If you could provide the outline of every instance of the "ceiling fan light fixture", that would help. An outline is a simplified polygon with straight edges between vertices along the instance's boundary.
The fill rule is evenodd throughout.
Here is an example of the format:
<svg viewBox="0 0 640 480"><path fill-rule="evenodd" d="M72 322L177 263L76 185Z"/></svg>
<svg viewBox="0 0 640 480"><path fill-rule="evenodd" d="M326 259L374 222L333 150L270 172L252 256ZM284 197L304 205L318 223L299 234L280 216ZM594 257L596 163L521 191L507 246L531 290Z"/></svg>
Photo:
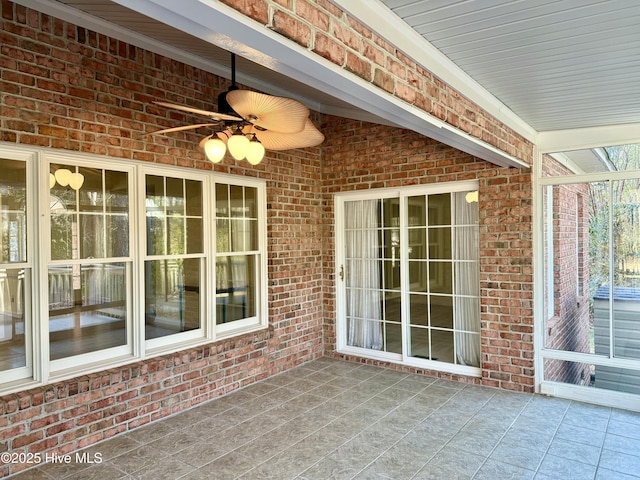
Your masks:
<svg viewBox="0 0 640 480"><path fill-rule="evenodd" d="M241 129L238 129L229 139L227 143L227 147L233 158L237 160L241 160L245 158L247 153L250 141L247 137L243 134Z"/></svg>
<svg viewBox="0 0 640 480"><path fill-rule="evenodd" d="M226 145L220 138L216 137L212 137L204 143L204 148L206 157L213 163L219 163L223 159L226 152Z"/></svg>
<svg viewBox="0 0 640 480"><path fill-rule="evenodd" d="M252 165L257 165L261 162L264 157L265 151L264 147L254 134L251 139L248 146L246 156L247 161Z"/></svg>
<svg viewBox="0 0 640 480"><path fill-rule="evenodd" d="M245 159L253 165L259 164L264 157L266 150L284 150L309 147L318 145L324 140L324 136L309 119L310 112L308 108L297 100L265 94L250 90L241 90L235 84L235 54L231 53L231 77L232 83L228 90L218 95L218 112L214 112L166 102L154 101L156 105L206 117L210 122L173 127L151 132L155 134L164 134L191 130L207 127L213 127L212 134L200 140L198 145L205 153L207 159L214 163L222 161L228 151L235 160L239 161Z"/></svg>

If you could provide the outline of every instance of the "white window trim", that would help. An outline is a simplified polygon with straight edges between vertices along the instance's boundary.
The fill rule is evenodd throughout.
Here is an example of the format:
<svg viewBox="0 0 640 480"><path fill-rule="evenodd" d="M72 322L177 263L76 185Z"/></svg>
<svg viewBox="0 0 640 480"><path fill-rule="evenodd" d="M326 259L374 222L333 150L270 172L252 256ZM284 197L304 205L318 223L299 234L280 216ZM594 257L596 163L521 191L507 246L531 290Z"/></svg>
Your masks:
<svg viewBox="0 0 640 480"><path fill-rule="evenodd" d="M130 287L127 291L127 302L128 306L127 319L127 340L125 345L110 348L94 352L54 360L50 360L49 327L48 323L49 313L43 311L40 317L42 321L40 327L41 337L40 350L43 356L43 379L55 380L81 374L90 364L96 370L106 366L110 366L114 362L118 363L124 359L132 360L134 344L133 327L133 303L137 298L132 292ZM50 215L49 194L41 195L40 202L40 221L41 253L42 257L38 265L39 269L40 288L40 306L48 305L48 266L51 261L51 243L48 239L50 228ZM39 170L42 184L48 182L49 165L52 163L67 164L81 167L96 168L96 160L90 156L81 154L45 150L39 154ZM125 172L128 174L128 184L129 192L133 192L133 180L135 173L135 166L119 161L109 161L107 168L100 162L97 167ZM128 266L128 280L132 282L135 268L133 264L134 240L130 234L129 239L129 256L120 260ZM135 207L135 196L129 194L129 212ZM46 184L46 193L50 185ZM80 259L71 263L79 262L84 259ZM104 259L97 259L98 264ZM130 213L130 220L134 216Z"/></svg>
<svg viewBox="0 0 640 480"><path fill-rule="evenodd" d="M226 324L217 325L215 315L216 309L216 296L212 295L209 299L212 303L210 307L213 314L213 329L217 339L226 339L241 334L249 333L267 328L268 322L267 260L266 181L250 177L242 177L226 174L216 174L212 179L212 183L222 183L230 185L250 187L256 188L256 197L258 216L258 231L257 272L256 284L257 292L256 299L258 303L257 307L256 316ZM216 284L215 273L215 267L216 255L212 253L213 263L210 274L210 284L214 293ZM215 226L215 222L212 222L212 245L217 245ZM211 202L213 213L214 207L214 198ZM215 192L213 184L210 192Z"/></svg>
<svg viewBox="0 0 640 480"><path fill-rule="evenodd" d="M0 372L0 385L16 386L26 384L31 387L35 382L32 380L40 375L40 353L38 349L40 334L34 326L34 319L40 318L40 309L38 304L27 301L33 293L37 291L37 277L35 267L38 263L38 254L39 250L36 246L36 239L27 237L27 258L25 262L8 263L2 264L2 268L12 269L23 268L29 271L29 282L25 281L25 344L26 364L22 367ZM37 153L32 150L25 150L11 145L2 149L1 158L9 160L24 161L26 167L27 197L26 224L28 231L34 232L36 224L36 207L33 193L36 183L35 169L34 165L37 160Z"/></svg>
<svg viewBox="0 0 640 480"><path fill-rule="evenodd" d="M211 182L211 175L204 171L178 169L164 166L144 165L139 167L137 175L138 182L136 191L141 199L137 202L138 214L138 227L136 231L136 238L146 238L146 207L145 203L146 179L147 175L202 181L203 221L203 254L182 254L179 258L200 258L204 260L202 266L203 271L200 272L201 290L205 296L201 298L200 311L201 324L199 328L162 337L146 340L145 335L145 303L141 299L138 303L138 316L141 320L138 324L138 329L137 333L143 344L142 353L142 358L178 351L193 345L205 343L214 337L208 334L211 330L208 320L206 298L210 283L207 274L207 262L210 258L214 249L207 238L212 238L211 233L212 228L210 219L212 210L210 190ZM164 255L148 255L145 244L138 242L137 246L138 269L140 281L142 281L145 261ZM144 298L144 287L139 282L141 295L136 295L140 299Z"/></svg>
<svg viewBox="0 0 640 480"><path fill-rule="evenodd" d="M32 297L25 303L30 305L30 321L26 327L27 366L0 372L0 395L7 394L45 384L124 365L159 355L167 354L266 329L268 325L267 234L266 180L194 169L150 164L64 150L16 145L0 142L0 158L25 161L27 166L27 222L28 228L27 249L28 261L20 264L5 264L7 268L29 268L31 273L30 291ZM130 268L128 341L126 345L57 360L49 361L49 338L48 315L43 306L48 305L48 266L50 255L49 222L49 162L92 167L107 165L106 169L123 170L129 173L130 210L130 255L125 261ZM204 271L200 273L203 279L202 325L200 329L167 336L171 340L164 342L144 341L144 304L139 295L146 251L140 236L146 227L144 202L145 194L144 180L147 173L180 178L203 180ZM215 223L213 219L213 195L215 182L256 188L256 197L258 217L258 239L256 285L256 316L228 323L222 327L216 325L215 264Z"/></svg>

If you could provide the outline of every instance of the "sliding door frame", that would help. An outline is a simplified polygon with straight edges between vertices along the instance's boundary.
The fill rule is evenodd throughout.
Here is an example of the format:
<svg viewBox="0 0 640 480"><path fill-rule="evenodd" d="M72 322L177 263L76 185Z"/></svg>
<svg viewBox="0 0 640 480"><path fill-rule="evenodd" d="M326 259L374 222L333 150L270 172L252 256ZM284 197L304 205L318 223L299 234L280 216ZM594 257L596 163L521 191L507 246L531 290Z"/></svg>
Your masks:
<svg viewBox="0 0 640 480"><path fill-rule="evenodd" d="M407 198L413 196L460 192L478 190L478 180L451 182L405 187L374 189L334 194L335 260L336 330L336 350L340 353L419 368L446 372L461 375L480 377L482 372L481 368L409 356L408 341L409 315L407 305L410 290L408 266L408 257ZM399 198L400 259L401 270L400 281L401 299L402 353L385 352L347 345L347 324L346 279L348 274L345 270L345 207L346 202L361 200L381 200Z"/></svg>

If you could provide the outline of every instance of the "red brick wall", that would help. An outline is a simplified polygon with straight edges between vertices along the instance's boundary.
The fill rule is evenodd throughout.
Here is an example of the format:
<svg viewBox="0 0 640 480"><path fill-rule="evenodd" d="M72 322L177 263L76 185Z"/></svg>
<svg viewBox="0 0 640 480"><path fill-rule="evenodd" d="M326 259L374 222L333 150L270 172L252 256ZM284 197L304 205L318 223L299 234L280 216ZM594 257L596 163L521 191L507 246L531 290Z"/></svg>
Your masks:
<svg viewBox="0 0 640 480"><path fill-rule="evenodd" d="M325 353L332 354L335 350L335 300L333 292L335 272L333 217L333 195L344 191L479 179L480 243L480 268L482 344L482 379L463 378L435 372L425 372L431 375L521 391L534 391L532 236L532 195L531 174L528 169L504 169L480 160L453 148L408 131L339 118L327 118L322 128L326 136L323 179L325 234L324 268L325 276Z"/></svg>
<svg viewBox="0 0 640 480"><path fill-rule="evenodd" d="M293 1L273 0L221 0L226 4L268 28L379 88L427 112L472 136L480 139L532 165L533 146L521 136L443 82L437 77L411 59L411 52L401 52L385 39L371 30L327 0L299 0Z"/></svg>
<svg viewBox="0 0 640 480"><path fill-rule="evenodd" d="M70 453L79 449L188 408L269 376L288 367L287 362L294 363L291 358L274 359L273 354L278 348L277 329L269 330L232 340L159 357L58 383L36 388L0 398L0 451L45 455ZM0 477L33 466L35 462L22 464L0 465Z"/></svg>
<svg viewBox="0 0 640 480"><path fill-rule="evenodd" d="M269 330L211 344L0 398L0 451L67 453L205 401L322 355L322 245L321 148L268 154L258 167L228 159L215 166L215 171L263 178L267 183L268 287ZM140 135L160 128L198 122L202 119L159 108L150 101L161 99L211 110L219 92L227 88L227 80L5 1L1 2L0 57L0 140L11 143L49 147L134 160L211 170L212 165L195 146L207 132L188 132L157 136ZM9 474L9 467L0 464L0 476Z"/></svg>
<svg viewBox="0 0 640 480"><path fill-rule="evenodd" d="M346 190L478 178L480 182L483 383L510 389L531 391L533 387L531 268L531 187L529 170L501 169L446 146L407 131L327 117L322 127L328 139L323 147L268 155L258 168L227 160L214 167L216 171L258 177L267 180L269 330L10 395L0 398L0 450L61 453L74 450L171 414L332 351L334 336L333 192ZM75 151L126 159L211 170L212 166L194 146L205 133L192 131L156 137L139 135L160 128L195 122L201 119L153 106L150 102L158 98L209 110L229 83L208 73L2 0L0 43L0 141ZM300 0L296 19L285 7L265 11L261 6L271 2L238 2L252 7L251 17L278 16L278 28L284 32L289 24L310 27L315 49L330 52L337 41L325 37L326 47L317 41L318 25L331 29L345 46L346 67L363 72L370 65L372 78L397 94L403 88L416 88L415 102L451 121L457 116L463 128L494 144L507 143L509 152L530 162L530 146L416 66L398 52L326 2L320 7ZM332 20L325 26L319 13L329 12ZM405 67L406 84L395 79ZM0 466L0 476L9 473L8 466ZM384 75L387 67L396 75Z"/></svg>

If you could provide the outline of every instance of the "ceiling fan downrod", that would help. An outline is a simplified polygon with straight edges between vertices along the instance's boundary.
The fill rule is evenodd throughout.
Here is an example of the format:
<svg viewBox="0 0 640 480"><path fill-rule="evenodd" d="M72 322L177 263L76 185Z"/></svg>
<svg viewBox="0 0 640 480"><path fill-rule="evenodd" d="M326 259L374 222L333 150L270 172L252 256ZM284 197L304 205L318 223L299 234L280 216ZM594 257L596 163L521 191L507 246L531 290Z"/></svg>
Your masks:
<svg viewBox="0 0 640 480"><path fill-rule="evenodd" d="M232 82L231 86L227 90L223 92L218 95L218 112L221 113L234 116L239 116L233 109L227 101L226 97L229 92L234 90L238 90L236 83L236 57L234 53L231 53L231 70Z"/></svg>

